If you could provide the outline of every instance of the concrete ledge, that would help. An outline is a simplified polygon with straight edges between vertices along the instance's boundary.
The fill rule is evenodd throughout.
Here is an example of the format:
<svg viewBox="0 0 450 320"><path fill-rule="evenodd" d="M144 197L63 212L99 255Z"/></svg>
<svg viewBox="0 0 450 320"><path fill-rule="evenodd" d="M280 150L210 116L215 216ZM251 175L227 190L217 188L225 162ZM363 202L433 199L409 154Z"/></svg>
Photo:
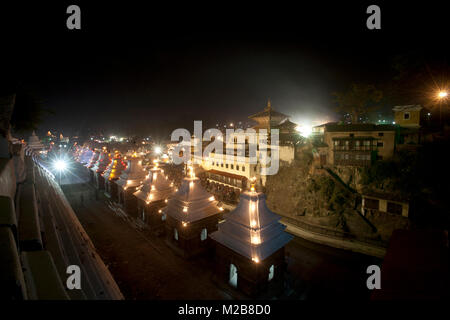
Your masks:
<svg viewBox="0 0 450 320"><path fill-rule="evenodd" d="M307 231L299 227L285 221L282 218L280 222L286 226L286 231L294 235L310 241L329 246L341 249L348 250L372 256L379 258L384 258L387 249L383 247L379 247L358 241L350 240L345 240L334 238L317 233Z"/></svg>

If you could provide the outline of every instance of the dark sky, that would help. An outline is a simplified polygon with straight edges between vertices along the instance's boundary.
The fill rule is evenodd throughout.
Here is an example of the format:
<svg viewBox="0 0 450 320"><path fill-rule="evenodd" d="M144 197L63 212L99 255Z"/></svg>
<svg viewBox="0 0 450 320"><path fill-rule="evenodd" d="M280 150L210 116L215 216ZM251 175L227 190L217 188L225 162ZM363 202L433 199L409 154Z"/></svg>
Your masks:
<svg viewBox="0 0 450 320"><path fill-rule="evenodd" d="M86 1L40 2L35 4L15 2L14 7L1 7L2 23L0 31L3 58L2 81L14 79L23 87L33 91L55 114L46 118L41 130L60 129L67 134L99 128L109 133L165 135L178 127L191 128L193 120L204 120L210 125L221 122L245 120L247 116L262 109L270 96L274 108L292 116L292 120L307 119L330 119L334 117L331 92L345 89L352 82L382 83L392 77L391 60L396 55L422 54L428 59L447 59L446 47L449 41L448 12L438 3L417 4L406 2L395 5L377 1L382 11L382 30L371 31L366 28L366 8L371 2L350 3L341 1L330 4L277 3L207 2L185 3L167 2L163 5L144 5L143 1L99 2L95 5ZM66 30L66 7L70 4L80 4L82 14L82 31Z"/></svg>

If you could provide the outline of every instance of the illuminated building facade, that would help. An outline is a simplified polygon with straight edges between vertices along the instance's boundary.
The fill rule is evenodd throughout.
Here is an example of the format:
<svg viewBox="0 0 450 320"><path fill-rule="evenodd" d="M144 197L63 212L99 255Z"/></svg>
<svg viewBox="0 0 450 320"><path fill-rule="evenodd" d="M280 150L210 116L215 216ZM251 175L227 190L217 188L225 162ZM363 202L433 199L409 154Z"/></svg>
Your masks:
<svg viewBox="0 0 450 320"><path fill-rule="evenodd" d="M246 136L244 148L245 151L243 155L238 155L238 142L236 138L234 142L234 155L231 159L225 158L226 150L226 145L224 141L223 154L218 154L214 152L210 153L206 159L201 159L201 165L207 172L207 177L210 183L222 185L240 192L246 189L248 182L251 178L256 177L258 184L265 186L266 176L260 174L261 170L261 163L250 163L249 144L249 140ZM272 148L278 148L280 164L286 163L289 164L295 159L295 146L300 137L296 130L297 124L290 121L288 116L273 109L270 100L264 110L248 117L258 123L252 127L256 132L255 142L258 142L256 155L259 157L259 150L260 150L258 133L260 129L266 129L270 140L270 132L275 129L279 130L279 145Z"/></svg>
<svg viewBox="0 0 450 320"><path fill-rule="evenodd" d="M389 159L394 155L396 143L396 126L384 124L383 125L367 124L363 123L359 124L345 124L329 123L318 127L323 128L323 138L315 137L315 150L314 152L315 158L320 159L320 165L351 166L368 166L377 160Z"/></svg>
<svg viewBox="0 0 450 320"><path fill-rule="evenodd" d="M250 190L243 192L240 197L240 201L235 210L227 214L225 222L221 223L217 232L212 233L211 238L216 242L216 275L219 281L224 282L251 296L257 295L270 287L276 290L283 290L283 275L285 270L284 247L293 237L284 231L285 227L279 221L281 217L269 210L266 204L266 197L263 193L255 191L254 186Z"/></svg>

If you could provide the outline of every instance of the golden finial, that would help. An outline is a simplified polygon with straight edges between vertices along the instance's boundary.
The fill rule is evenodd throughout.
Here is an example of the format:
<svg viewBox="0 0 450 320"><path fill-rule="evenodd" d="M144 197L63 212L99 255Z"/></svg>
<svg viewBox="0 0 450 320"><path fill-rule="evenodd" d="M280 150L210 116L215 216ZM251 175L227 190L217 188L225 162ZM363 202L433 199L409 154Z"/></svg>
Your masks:
<svg viewBox="0 0 450 320"><path fill-rule="evenodd" d="M268 100L266 109L267 108L269 110L271 110L271 101L269 96Z"/></svg>

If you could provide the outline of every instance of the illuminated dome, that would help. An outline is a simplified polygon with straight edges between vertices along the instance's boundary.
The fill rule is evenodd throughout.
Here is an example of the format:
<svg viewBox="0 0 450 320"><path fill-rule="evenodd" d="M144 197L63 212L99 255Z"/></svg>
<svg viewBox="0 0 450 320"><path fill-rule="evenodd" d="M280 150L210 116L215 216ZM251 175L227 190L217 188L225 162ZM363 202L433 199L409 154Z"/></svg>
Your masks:
<svg viewBox="0 0 450 320"><path fill-rule="evenodd" d="M217 206L218 201L215 200L213 196L202 187L200 179L195 177L185 177L177 191L168 201L168 205L163 211L169 216L179 221L186 223L197 221L217 214L224 209Z"/></svg>
<svg viewBox="0 0 450 320"><path fill-rule="evenodd" d="M91 169L91 170L95 172L100 173L104 172L104 171L109 164L111 160L109 154L105 152L102 152L99 157L95 164Z"/></svg>
<svg viewBox="0 0 450 320"><path fill-rule="evenodd" d="M239 203L235 210L234 210L227 215L226 221L220 224L218 231L211 234L212 239L234 251L256 262L261 261L268 257L285 245L294 237L284 231L286 227L279 222L281 217L269 210L266 204L266 197L264 193L253 191L247 191L241 194Z"/></svg>
<svg viewBox="0 0 450 320"><path fill-rule="evenodd" d="M165 200L174 192L175 188L171 182L163 175L163 170L157 167L153 167L150 171L143 183L140 189L134 193L136 197L148 203Z"/></svg>
<svg viewBox="0 0 450 320"><path fill-rule="evenodd" d="M120 175L126 167L126 166L121 157L117 152L115 156L112 160L102 175L103 176L105 180L111 180L118 179Z"/></svg>
<svg viewBox="0 0 450 320"><path fill-rule="evenodd" d="M122 172L116 184L122 187L137 187L141 185L146 177L146 172L142 165L142 160L139 158L133 156L127 160L127 165L126 170Z"/></svg>

